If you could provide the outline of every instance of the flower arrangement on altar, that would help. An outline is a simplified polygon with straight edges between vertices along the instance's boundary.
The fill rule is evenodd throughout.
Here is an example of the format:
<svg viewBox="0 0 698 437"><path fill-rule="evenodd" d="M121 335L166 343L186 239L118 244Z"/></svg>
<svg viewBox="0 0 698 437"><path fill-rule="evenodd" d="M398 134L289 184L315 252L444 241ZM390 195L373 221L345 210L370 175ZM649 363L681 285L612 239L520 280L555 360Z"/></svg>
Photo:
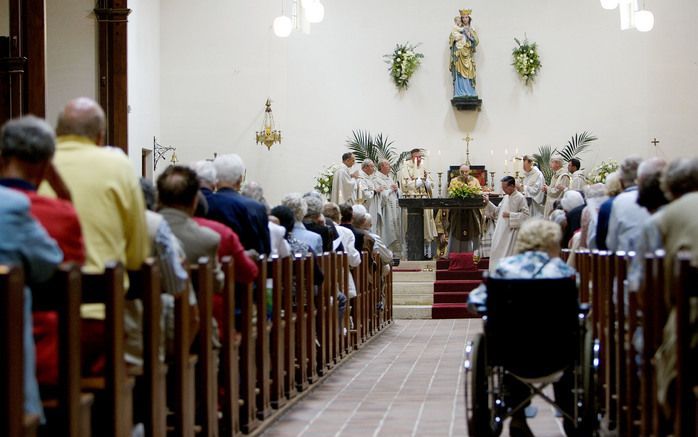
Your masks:
<svg viewBox="0 0 698 437"><path fill-rule="evenodd" d="M587 182L591 184L598 183L605 183L608 175L618 170L619 166L618 162L611 160L607 162L603 161L598 165L593 168L587 177Z"/></svg>
<svg viewBox="0 0 698 437"><path fill-rule="evenodd" d="M397 44L393 53L383 56L388 59L386 61L389 65L389 71L394 82L398 89L402 90L407 88L411 77L419 66L424 55L415 51L418 45L406 44Z"/></svg>
<svg viewBox="0 0 698 437"><path fill-rule="evenodd" d="M478 186L473 187L457 179L451 180L448 190L448 195L450 198L465 199L469 199L476 198L482 196L482 188Z"/></svg>
<svg viewBox="0 0 698 437"><path fill-rule="evenodd" d="M529 43L526 37L523 42L523 43L517 39L513 38L517 45L512 52L513 60L512 64L519 75L525 82L527 86L535 77L542 65L538 53L536 43Z"/></svg>
<svg viewBox="0 0 698 437"><path fill-rule="evenodd" d="M332 188L333 181L333 177L335 173L341 164L337 163L330 166L324 169L315 179L315 184L314 189L320 193L324 196L329 200Z"/></svg>

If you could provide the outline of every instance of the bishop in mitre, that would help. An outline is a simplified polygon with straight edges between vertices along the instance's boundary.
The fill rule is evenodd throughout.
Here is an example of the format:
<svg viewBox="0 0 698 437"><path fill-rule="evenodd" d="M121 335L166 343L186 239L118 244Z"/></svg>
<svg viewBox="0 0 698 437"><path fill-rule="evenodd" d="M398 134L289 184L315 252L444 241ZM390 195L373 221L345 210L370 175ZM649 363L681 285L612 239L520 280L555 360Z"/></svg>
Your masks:
<svg viewBox="0 0 698 437"><path fill-rule="evenodd" d="M518 187L525 197L531 198L530 213L531 217L539 217L543 216L545 204L545 193L542 188L545 184L545 179L543 174L533 163L533 158L527 155L523 155L523 172L524 176L522 184Z"/></svg>
<svg viewBox="0 0 698 437"><path fill-rule="evenodd" d="M553 157L550 161L550 166L554 173L551 179L550 185L543 185L543 191L547 193L544 212L544 218L548 219L554 208L554 204L557 200L561 200L564 193L570 185L571 177L564 165L564 160L560 157Z"/></svg>
<svg viewBox="0 0 698 437"><path fill-rule="evenodd" d="M376 223L380 213L380 201L381 203L380 193L384 188L375 184L375 163L370 159L366 159L362 161L361 166L357 180L358 186L356 199L356 203L362 204L373 219L370 229L372 233L377 233L377 228Z"/></svg>
<svg viewBox="0 0 698 437"><path fill-rule="evenodd" d="M401 219L400 208L398 203L400 192L397 183L391 178L391 166L388 160L384 159L379 162L378 171L374 173L374 182L376 186L380 188L380 202L379 215L377 216L376 223L377 232L381 237L386 246L395 253L400 253L401 246L400 237L402 235L401 228Z"/></svg>
<svg viewBox="0 0 698 437"><path fill-rule="evenodd" d="M450 209L445 216L444 225L444 230L448 235L448 253L468 252L472 252L478 249L480 238L482 222L482 213L480 209ZM467 164L462 164L459 170L459 176L453 178L449 184L449 191L460 182L472 188L481 188L479 181L474 177L470 175L470 166Z"/></svg>
<svg viewBox="0 0 698 437"><path fill-rule="evenodd" d="M335 172L333 177L330 201L339 205L346 203L351 205L355 203L357 189L357 180L359 173L358 171L352 172L352 168L356 160L352 152L347 152L342 155L342 163Z"/></svg>
<svg viewBox="0 0 698 437"><path fill-rule="evenodd" d="M411 150L409 159L405 160L398 175L398 179L403 195L411 196L425 194L430 198L432 194L432 182L428 172L426 164L423 158L422 149L416 148ZM432 209L424 209L424 226L423 230L424 248L424 254L427 259L432 259L432 242L438 235ZM403 222L406 222L406 210L403 214ZM407 232L414 231L407 228Z"/></svg>
<svg viewBox="0 0 698 437"><path fill-rule="evenodd" d="M494 272L499 260L514 254L515 245L519 229L521 225L530 215L527 200L522 193L516 190L516 184L515 179L511 176L505 176L501 181L503 194L505 194L498 206L490 202L486 193L485 198L486 203L485 214L489 217L496 220L490 253L489 268L490 272Z"/></svg>

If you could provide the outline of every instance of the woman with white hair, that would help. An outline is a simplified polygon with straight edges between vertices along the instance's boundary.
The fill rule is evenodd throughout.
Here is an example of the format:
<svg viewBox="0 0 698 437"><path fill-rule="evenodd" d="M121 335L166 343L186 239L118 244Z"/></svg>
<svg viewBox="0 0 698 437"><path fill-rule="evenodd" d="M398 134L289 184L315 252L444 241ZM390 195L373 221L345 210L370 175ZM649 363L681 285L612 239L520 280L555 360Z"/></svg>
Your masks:
<svg viewBox="0 0 698 437"><path fill-rule="evenodd" d="M302 221L306 214L308 208L306 200L302 197L300 193L290 193L282 198L281 205L288 207L293 212L295 223L292 232L294 237L300 241L305 242L317 256L322 255L322 238L317 234L307 230Z"/></svg>
<svg viewBox="0 0 698 437"><path fill-rule="evenodd" d="M599 209L602 203L608 199L606 192L606 186L602 183L586 186L585 191L587 203L586 207L582 210L580 238L580 248L592 248L592 244L596 245L594 241L596 224Z"/></svg>
<svg viewBox="0 0 698 437"><path fill-rule="evenodd" d="M579 230L581 226L581 217L582 211L585 205L585 201L581 193L575 190L569 190L565 192L561 201L561 206L566 216L566 221L567 225L563 234L562 247L568 247L571 239L575 232Z"/></svg>

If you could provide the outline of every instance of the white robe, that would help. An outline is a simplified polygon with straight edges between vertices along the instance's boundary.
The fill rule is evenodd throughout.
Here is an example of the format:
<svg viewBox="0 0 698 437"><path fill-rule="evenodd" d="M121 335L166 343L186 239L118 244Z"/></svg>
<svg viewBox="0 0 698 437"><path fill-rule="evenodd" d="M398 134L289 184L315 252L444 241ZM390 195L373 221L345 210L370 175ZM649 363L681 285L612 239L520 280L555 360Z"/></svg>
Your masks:
<svg viewBox="0 0 698 437"><path fill-rule="evenodd" d="M339 205L346 203L352 205L355 203L356 195L356 179L351 177L351 169L344 164L342 164L334 174L333 179L330 201Z"/></svg>
<svg viewBox="0 0 698 437"><path fill-rule="evenodd" d="M556 200L561 199L564 193L570 185L570 175L564 167L562 167L554 174L547 192L544 214L544 218L548 218L553 210L553 206ZM561 189L556 187L561 184Z"/></svg>
<svg viewBox="0 0 698 437"><path fill-rule="evenodd" d="M432 182L423 159L416 168L413 160L405 160L398 174L398 182L403 193L407 195L412 195L422 192L418 185L425 186L428 197L431 197L431 190ZM432 242L438 235L432 209L424 209L424 223L423 234L425 242ZM406 222L405 211L403 211L403 222Z"/></svg>
<svg viewBox="0 0 698 437"><path fill-rule="evenodd" d="M376 193L375 176L375 172L371 175L369 175L362 170L360 170L358 180L358 193L355 202L364 206L372 218L371 231L375 233L380 213L380 198L379 193Z"/></svg>
<svg viewBox="0 0 698 437"><path fill-rule="evenodd" d="M392 187L395 183L391 177L380 172L376 172L374 180L376 186L383 189L380 194L380 211L379 216L376 222L377 226L377 232L388 247L394 247L395 243L399 242L401 231L401 224L400 209L398 202L399 191L393 191Z"/></svg>
<svg viewBox="0 0 698 437"><path fill-rule="evenodd" d="M513 194L504 196L497 208L490 201L485 209L485 214L489 217L495 219L496 223L491 245L489 267L490 272L494 272L498 262L501 259L514 254L516 240L520 226L530 215L526 199L522 193L515 191ZM510 212L509 218L504 218L502 214L506 211Z"/></svg>
<svg viewBox="0 0 698 437"><path fill-rule="evenodd" d="M533 166L530 172L524 172L523 189L523 193L526 197L530 197L532 200L530 209L531 217L543 216L545 201L545 194L542 189L545 182L544 175L537 167Z"/></svg>
<svg viewBox="0 0 698 437"><path fill-rule="evenodd" d="M586 182L586 178L581 170L578 170L571 175L571 182L569 188L573 190L578 190L576 191L584 192L583 191L587 184Z"/></svg>

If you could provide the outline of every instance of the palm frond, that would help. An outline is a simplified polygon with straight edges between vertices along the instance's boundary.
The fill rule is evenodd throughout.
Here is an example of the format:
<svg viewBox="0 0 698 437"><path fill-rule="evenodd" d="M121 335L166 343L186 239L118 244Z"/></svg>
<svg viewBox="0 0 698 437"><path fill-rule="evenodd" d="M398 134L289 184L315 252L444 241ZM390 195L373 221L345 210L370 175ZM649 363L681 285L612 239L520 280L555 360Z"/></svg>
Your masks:
<svg viewBox="0 0 698 437"><path fill-rule="evenodd" d="M393 141L389 140L388 136L380 133L374 137L368 131L358 130L352 132L352 136L346 140L346 144L349 149L355 156L357 162L360 163L367 159L371 159L376 165L383 159L388 160L391 166L391 173L395 176L402 162L410 152L404 152L398 155L393 145Z"/></svg>
<svg viewBox="0 0 698 437"><path fill-rule="evenodd" d="M371 134L367 131L357 130L359 131L352 131L352 138L348 138L346 141L346 145L355 156L356 159L359 163L368 158L371 151L373 140Z"/></svg>
<svg viewBox="0 0 698 437"><path fill-rule="evenodd" d="M581 132L581 134L577 133L570 138L565 146L557 153L566 161L576 157L588 149L593 141L596 141L598 138L588 131Z"/></svg>
<svg viewBox="0 0 698 437"><path fill-rule="evenodd" d="M557 150L549 145L544 145L539 147L538 153L532 155L544 176L546 184L550 184L553 175L553 171L550 166L550 160L556 151Z"/></svg>

